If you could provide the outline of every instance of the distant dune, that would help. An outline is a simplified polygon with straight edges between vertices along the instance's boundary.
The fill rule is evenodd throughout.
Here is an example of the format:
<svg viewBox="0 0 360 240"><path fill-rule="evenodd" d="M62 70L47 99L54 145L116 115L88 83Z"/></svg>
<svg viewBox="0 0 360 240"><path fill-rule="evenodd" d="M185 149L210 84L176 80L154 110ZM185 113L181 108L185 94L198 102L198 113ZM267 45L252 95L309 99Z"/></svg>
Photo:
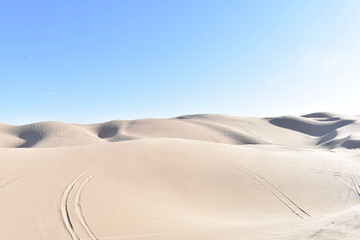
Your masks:
<svg viewBox="0 0 360 240"><path fill-rule="evenodd" d="M259 118L247 118L222 115L213 115L207 114L182 116L169 119L146 119L126 121L121 119L103 123L86 125L70 124L59 122L40 122L22 126L0 125L0 147L27 148L42 148L74 146L110 142L115 142L139 139L158 138L176 138L238 145L251 144L283 145L294 146L321 146L327 148L360 148L360 128L359 117L342 116L328 113L314 113L299 117L295 116L287 116L263 119Z"/></svg>
<svg viewBox="0 0 360 240"><path fill-rule="evenodd" d="M109 122L85 125L56 122L42 122L18 126L0 123L0 239L10 240L61 239L138 239L151 240L184 239L195 240L282 239L360 239L360 116L347 116L331 113L313 113L301 116L285 116L269 118L256 118L206 114L181 116L169 119L114 120Z"/></svg>

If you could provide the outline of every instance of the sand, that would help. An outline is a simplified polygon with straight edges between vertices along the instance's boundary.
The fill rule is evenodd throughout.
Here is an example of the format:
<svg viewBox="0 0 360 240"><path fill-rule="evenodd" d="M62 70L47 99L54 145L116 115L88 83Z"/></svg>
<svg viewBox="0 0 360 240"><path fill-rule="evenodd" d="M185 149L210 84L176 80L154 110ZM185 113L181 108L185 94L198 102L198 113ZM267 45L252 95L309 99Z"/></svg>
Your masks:
<svg viewBox="0 0 360 240"><path fill-rule="evenodd" d="M183 239L229 240L248 239L360 239L360 126L359 117L325 113L314 113L302 116L286 116L271 118L247 118L223 115L190 115L167 119L118 120L97 124L83 125L58 122L43 122L19 126L0 124L0 239L25 239L29 240L42 239L144 239L148 240Z"/></svg>

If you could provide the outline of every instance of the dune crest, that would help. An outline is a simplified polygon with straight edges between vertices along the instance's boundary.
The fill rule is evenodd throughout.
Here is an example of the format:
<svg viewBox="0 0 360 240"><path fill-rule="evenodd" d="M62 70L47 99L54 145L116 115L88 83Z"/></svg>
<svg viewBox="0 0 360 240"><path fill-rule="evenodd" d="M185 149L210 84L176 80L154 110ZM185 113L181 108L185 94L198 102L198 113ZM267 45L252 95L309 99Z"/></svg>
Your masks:
<svg viewBox="0 0 360 240"><path fill-rule="evenodd" d="M298 146L320 146L328 148L342 147L350 149L360 147L359 138L355 136L360 134L360 125L357 117L342 116L331 113L314 113L301 116L287 116L271 118L248 118L223 115L202 114L196 115L186 115L168 119L115 120L103 123L84 125L55 122L41 122L22 126L0 125L0 139L4 138L0 147L41 148L74 146L101 143L153 138L176 138L238 145L249 144L266 144ZM12 139L10 144L8 139Z"/></svg>

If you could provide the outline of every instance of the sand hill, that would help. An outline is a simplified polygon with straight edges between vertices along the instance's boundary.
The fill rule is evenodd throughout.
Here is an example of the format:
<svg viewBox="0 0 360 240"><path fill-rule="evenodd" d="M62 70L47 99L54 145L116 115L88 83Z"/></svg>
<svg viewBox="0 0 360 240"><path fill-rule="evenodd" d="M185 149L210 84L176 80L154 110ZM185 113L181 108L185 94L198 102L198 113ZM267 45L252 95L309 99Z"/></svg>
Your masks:
<svg viewBox="0 0 360 240"><path fill-rule="evenodd" d="M73 239L142 239L146 240L189 239L223 240L258 239L360 239L360 126L359 117L325 113L314 113L301 116L286 116L270 118L246 118L223 115L190 115L167 119L117 120L103 123L84 125L55 122L43 122L19 126L0 124L0 240L44 239L48 240Z"/></svg>

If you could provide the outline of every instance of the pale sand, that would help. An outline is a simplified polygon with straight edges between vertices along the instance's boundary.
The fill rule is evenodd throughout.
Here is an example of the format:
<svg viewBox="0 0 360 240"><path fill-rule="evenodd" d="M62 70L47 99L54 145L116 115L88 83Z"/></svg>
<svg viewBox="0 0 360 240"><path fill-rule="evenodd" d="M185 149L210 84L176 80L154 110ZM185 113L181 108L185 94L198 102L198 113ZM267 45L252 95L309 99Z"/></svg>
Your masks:
<svg viewBox="0 0 360 240"><path fill-rule="evenodd" d="M20 126L0 124L0 239L30 239L144 239L148 240L183 239L225 240L252 239L360 239L360 118L327 113L316 113L303 116L287 116L275 118L245 118L222 115L191 115L168 119L148 119L129 121L118 120L104 123L88 125L69 124L58 122L44 122Z"/></svg>

